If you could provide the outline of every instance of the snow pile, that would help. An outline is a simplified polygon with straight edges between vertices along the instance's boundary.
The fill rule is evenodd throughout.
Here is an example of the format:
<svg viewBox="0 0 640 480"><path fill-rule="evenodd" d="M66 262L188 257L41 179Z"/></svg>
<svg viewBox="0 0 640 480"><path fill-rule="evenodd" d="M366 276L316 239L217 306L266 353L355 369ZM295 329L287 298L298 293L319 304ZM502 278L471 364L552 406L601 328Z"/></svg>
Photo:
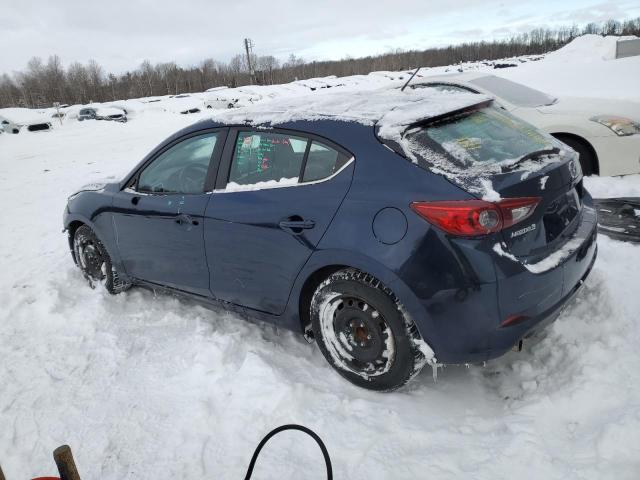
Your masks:
<svg viewBox="0 0 640 480"><path fill-rule="evenodd" d="M4 118L17 125L25 125L42 123L46 123L50 121L48 117L40 111L32 109L22 108L6 108L4 109L0 109L0 118Z"/></svg>
<svg viewBox="0 0 640 480"><path fill-rule="evenodd" d="M547 54L543 61L525 63L515 68L495 70L492 73L559 97L581 97L624 100L629 101L640 101L640 89L638 89L638 78L640 78L640 56L608 60L615 51L615 42L619 37L604 37L588 35L576 39L558 51Z"/></svg>
<svg viewBox="0 0 640 480"><path fill-rule="evenodd" d="M121 109L113 107L100 107L96 109L96 114L99 116L103 117L107 117L115 115L124 115L124 111Z"/></svg>
<svg viewBox="0 0 640 480"><path fill-rule="evenodd" d="M589 61L610 60L614 60L616 55L617 41L622 40L636 39L636 36L604 36L592 34L587 34L576 38L569 43L556 51L547 54L545 58L546 62L558 62L569 63Z"/></svg>

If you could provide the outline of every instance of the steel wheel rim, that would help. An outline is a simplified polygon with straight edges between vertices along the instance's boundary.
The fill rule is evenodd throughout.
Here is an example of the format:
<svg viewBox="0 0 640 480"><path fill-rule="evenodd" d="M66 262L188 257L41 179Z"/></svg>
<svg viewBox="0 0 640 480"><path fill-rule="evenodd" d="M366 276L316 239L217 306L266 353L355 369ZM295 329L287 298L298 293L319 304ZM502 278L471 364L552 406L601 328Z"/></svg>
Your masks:
<svg viewBox="0 0 640 480"><path fill-rule="evenodd" d="M104 279L106 275L105 269L106 265L105 260L97 243L83 236L75 239L74 244L77 261L83 273L91 279L98 281Z"/></svg>
<svg viewBox="0 0 640 480"><path fill-rule="evenodd" d="M336 294L325 301L320 316L320 320L326 347L332 357L340 367L365 378L379 376L389 371L395 359L396 342L392 331L382 314L365 300L356 296Z"/></svg>

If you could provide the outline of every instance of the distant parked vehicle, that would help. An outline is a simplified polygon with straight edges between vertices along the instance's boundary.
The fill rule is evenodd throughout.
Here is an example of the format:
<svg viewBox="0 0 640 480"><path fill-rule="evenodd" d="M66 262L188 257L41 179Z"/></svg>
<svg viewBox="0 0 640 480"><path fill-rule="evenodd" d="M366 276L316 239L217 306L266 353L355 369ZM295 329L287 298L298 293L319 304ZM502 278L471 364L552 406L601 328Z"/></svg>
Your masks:
<svg viewBox="0 0 640 480"><path fill-rule="evenodd" d="M96 118L96 109L92 108L84 108L79 111L78 116L78 121L91 120L97 119Z"/></svg>
<svg viewBox="0 0 640 480"><path fill-rule="evenodd" d="M496 76L475 72L468 72L459 74L425 77L412 88L429 87L444 90L464 91L489 95L496 98L497 102L501 107L555 137L575 150L580 156L580 161L584 175L620 175L640 173L640 104L629 101L566 97L559 99L524 85Z"/></svg>
<svg viewBox="0 0 640 480"><path fill-rule="evenodd" d="M23 131L33 132L48 131L52 129L52 125L47 116L36 111L24 108L11 108L0 110L0 124L6 133L18 134Z"/></svg>
<svg viewBox="0 0 640 480"><path fill-rule="evenodd" d="M107 107L90 107L81 109L78 115L78 121L91 120L97 120L114 121L126 123L127 121L127 117L126 112L119 108Z"/></svg>
<svg viewBox="0 0 640 480"><path fill-rule="evenodd" d="M228 109L248 106L256 103L262 100L263 96L260 94L246 87L226 89L219 91L214 91L215 96L210 96L205 102L206 108L213 109Z"/></svg>

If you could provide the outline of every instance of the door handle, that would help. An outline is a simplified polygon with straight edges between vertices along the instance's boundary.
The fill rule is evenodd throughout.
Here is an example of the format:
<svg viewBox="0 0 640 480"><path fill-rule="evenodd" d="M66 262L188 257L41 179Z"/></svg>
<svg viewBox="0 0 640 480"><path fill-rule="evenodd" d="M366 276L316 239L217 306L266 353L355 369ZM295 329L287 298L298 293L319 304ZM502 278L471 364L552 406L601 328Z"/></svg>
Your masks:
<svg viewBox="0 0 640 480"><path fill-rule="evenodd" d="M195 226L199 225L199 221L194 219L190 216L185 214L181 214L176 217L175 222L179 225L195 225Z"/></svg>
<svg viewBox="0 0 640 480"><path fill-rule="evenodd" d="M295 235L300 235L305 230L311 229L315 227L315 222L312 220L305 220L301 217L296 215L288 218L288 219L279 222L279 227L284 230Z"/></svg>
<svg viewBox="0 0 640 480"><path fill-rule="evenodd" d="M138 196L134 196L131 198L131 202L133 205L137 205L139 203L140 197Z"/></svg>

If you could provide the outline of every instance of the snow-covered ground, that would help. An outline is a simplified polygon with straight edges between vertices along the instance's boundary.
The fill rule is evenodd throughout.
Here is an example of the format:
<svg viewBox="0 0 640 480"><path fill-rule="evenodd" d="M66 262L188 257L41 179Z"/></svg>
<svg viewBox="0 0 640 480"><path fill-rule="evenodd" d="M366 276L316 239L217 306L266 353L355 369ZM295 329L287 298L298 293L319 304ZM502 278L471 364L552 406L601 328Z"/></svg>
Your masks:
<svg viewBox="0 0 640 480"><path fill-rule="evenodd" d="M156 144L180 128L208 114L182 115L142 109L131 122L70 122L45 134L0 135L0 306L0 462L7 478L30 478L55 472L50 452L63 442L72 445L83 479L242 478L254 447L268 430L285 423L301 423L315 430L327 442L337 478L362 479L457 478L634 479L640 478L640 294L640 247L599 237L599 258L581 293L537 343L482 366L444 367L435 384L429 369L403 390L390 394L377 394L352 386L330 368L318 350L297 335L268 326L249 323L223 311L214 312L180 299L136 289L115 297L88 287L73 264L60 220L67 196L88 181L123 175ZM255 478L323 478L323 462L315 443L298 433L285 433L272 440L257 465ZM597 196L640 195L640 174L623 178L588 178L587 187ZM547 59L517 67L543 68Z"/></svg>

